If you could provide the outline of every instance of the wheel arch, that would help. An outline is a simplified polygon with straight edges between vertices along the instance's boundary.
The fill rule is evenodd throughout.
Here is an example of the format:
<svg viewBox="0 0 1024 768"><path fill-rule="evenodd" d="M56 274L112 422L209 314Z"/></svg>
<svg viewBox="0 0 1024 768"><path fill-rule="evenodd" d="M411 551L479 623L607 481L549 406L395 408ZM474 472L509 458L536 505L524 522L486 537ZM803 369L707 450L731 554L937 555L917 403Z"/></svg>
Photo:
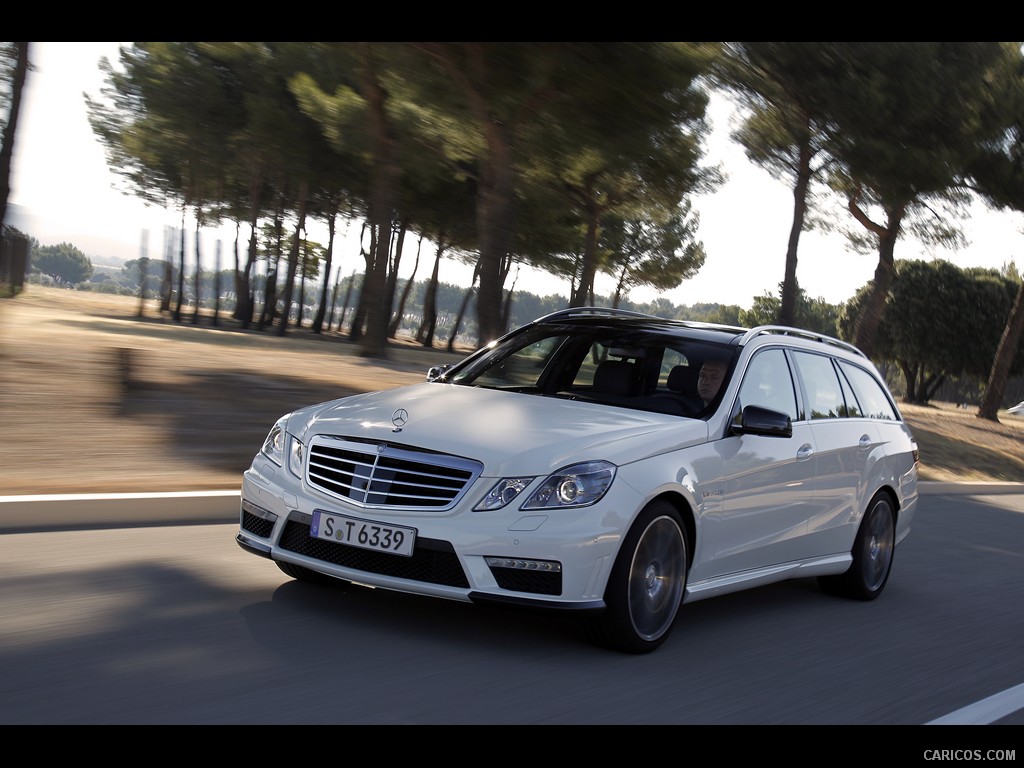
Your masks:
<svg viewBox="0 0 1024 768"><path fill-rule="evenodd" d="M877 489L868 499L868 505L878 494L883 494L889 499L893 512L894 520L893 518L894 528L898 526L901 508L899 497L895 489L890 485L886 484Z"/></svg>

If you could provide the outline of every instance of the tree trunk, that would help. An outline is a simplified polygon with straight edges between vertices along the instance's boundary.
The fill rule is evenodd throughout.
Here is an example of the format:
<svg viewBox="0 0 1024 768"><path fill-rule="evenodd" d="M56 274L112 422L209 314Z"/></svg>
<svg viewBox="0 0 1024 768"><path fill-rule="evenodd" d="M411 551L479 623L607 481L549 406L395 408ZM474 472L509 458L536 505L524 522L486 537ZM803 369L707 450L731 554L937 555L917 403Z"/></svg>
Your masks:
<svg viewBox="0 0 1024 768"><path fill-rule="evenodd" d="M894 248L899 228L887 230L879 236L879 260L875 270L873 283L862 311L856 323L854 335L854 344L870 359L873 353L874 339L878 328L881 322L889 292L895 276L894 257Z"/></svg>
<svg viewBox="0 0 1024 768"><path fill-rule="evenodd" d="M481 274L481 270L482 258L477 264L471 285L465 293L447 343L447 352L453 352L456 338L469 302L475 291L478 276ZM478 295L477 301L478 305L481 299Z"/></svg>
<svg viewBox="0 0 1024 768"><path fill-rule="evenodd" d="M360 304L366 309L366 326L360 351L360 356L387 358L387 331L391 313L390 298L387 294L386 287L394 195L401 169L395 158L395 143L386 109L388 93L379 81L372 50L363 59L361 92L367 104L367 113L373 152L370 183L369 220L377 235L371 255L372 268L365 276Z"/></svg>
<svg viewBox="0 0 1024 768"><path fill-rule="evenodd" d="M236 302L232 316L241 323L242 328L248 328L253 319L255 297L252 282L252 273L255 260L251 250L244 268L241 264L240 241L240 223L236 220L236 233L233 248L235 266L234 271L234 282Z"/></svg>
<svg viewBox="0 0 1024 768"><path fill-rule="evenodd" d="M201 227L200 223L202 214L197 205L196 210L195 253L196 261L194 279L195 307L192 320L193 324L198 324L200 316L201 284L201 260L200 255Z"/></svg>
<svg viewBox="0 0 1024 768"><path fill-rule="evenodd" d="M368 294L366 289L367 281L374 268L373 254L376 250L377 233L376 228L366 223L363 228L363 234L369 233L370 245L368 250L362 248L362 236L360 241L361 247L361 254L364 258L365 270L359 293L356 298L356 303L349 331L349 339L353 342L361 342L363 337L367 310L365 304Z"/></svg>
<svg viewBox="0 0 1024 768"><path fill-rule="evenodd" d="M143 230L140 248L139 268L140 276L139 301L137 316L140 318L144 316L145 304L145 289L149 264L148 251L148 230Z"/></svg>
<svg viewBox="0 0 1024 768"><path fill-rule="evenodd" d="M246 263L242 278L238 281L237 296L236 317L242 324L243 328L248 329L251 323L256 320L256 287L253 274L258 257L258 215L254 214L249 222L250 230Z"/></svg>
<svg viewBox="0 0 1024 768"><path fill-rule="evenodd" d="M302 232L305 226L306 206L308 194L308 182L303 181L300 186L297 221L289 251L287 275L284 287L283 304L283 309L277 329L277 336L285 336L290 320L290 314L294 289L294 284L300 260L302 260ZM302 309L300 304L297 325L301 327Z"/></svg>
<svg viewBox="0 0 1024 768"><path fill-rule="evenodd" d="M413 287L415 283L415 277L418 270L423 240L422 235L418 241L413 270L411 276L406 282L399 300L395 314L388 331L388 337L392 339L396 337L399 329L400 329L406 303Z"/></svg>
<svg viewBox="0 0 1024 768"><path fill-rule="evenodd" d="M240 276L237 270L238 262L238 243L237 236L240 230L240 222L236 218L236 305L234 317L241 322L243 328L247 329L255 319L256 299L256 289L253 283L253 273L257 258L257 233L261 206L262 168L257 164L249 178L249 219L250 233L247 257L244 271Z"/></svg>
<svg viewBox="0 0 1024 768"><path fill-rule="evenodd" d="M305 260L308 254L303 252L300 256L300 263L298 269L298 276L299 282L297 304L297 317L295 323L296 328L302 328L304 315L306 279L306 264Z"/></svg>
<svg viewBox="0 0 1024 768"><path fill-rule="evenodd" d="M392 324L394 320L393 314L390 310L394 305L394 298L397 292L398 274L404 250L404 242L406 230L406 222L393 222L389 234L389 257L387 270L385 278L384 305L389 308L386 324L385 338L390 338Z"/></svg>
<svg viewBox="0 0 1024 768"><path fill-rule="evenodd" d="M323 285L317 311L311 326L312 333L321 335L328 307L328 295L330 291L330 281L335 237L336 213L332 213L328 218L329 237L325 257ZM337 289L335 284L334 297L336 298ZM328 319L328 330L331 324ZM331 309L333 313L333 301Z"/></svg>
<svg viewBox="0 0 1024 768"><path fill-rule="evenodd" d="M439 278L439 266L445 246L443 232L438 239L439 244L436 253L431 276L425 291L423 305L423 313L420 326L417 332L416 341L426 347L432 348L436 330L437 316L437 297Z"/></svg>
<svg viewBox="0 0 1024 768"><path fill-rule="evenodd" d="M998 421L997 413L1002 401L1009 375L1024 328L1024 280L1022 280L998 347L987 385L977 417L993 421Z"/></svg>
<svg viewBox="0 0 1024 768"><path fill-rule="evenodd" d="M476 313L478 320L478 348L501 335L501 310L503 265L511 248L511 240L514 173L510 157L508 137L500 126L489 120L483 123L488 150L482 164L482 171L477 196L477 227L480 246L479 291L476 304Z"/></svg>
<svg viewBox="0 0 1024 768"><path fill-rule="evenodd" d="M274 230L275 236L274 241L268 249L268 261L264 287L264 301L258 324L258 330L262 331L266 325L272 325L277 317L277 298L278 270L281 257L282 239L282 227L279 213L274 221Z"/></svg>
<svg viewBox="0 0 1024 768"><path fill-rule="evenodd" d="M811 174L810 164L813 153L808 138L799 147L799 166L793 192L794 199L793 220L787 247L784 278L782 288L778 321L780 325L795 326L795 309L799 288L796 276L799 240L806 215L807 204L806 200ZM809 131L809 119L807 125Z"/></svg>
<svg viewBox="0 0 1024 768"><path fill-rule="evenodd" d="M173 291L173 248L174 232L172 228L165 226L164 237L164 266L161 286L160 307L160 312L165 313L170 311L171 300Z"/></svg>
<svg viewBox="0 0 1024 768"><path fill-rule="evenodd" d="M216 243L214 273L214 282L213 286L214 292L214 300L212 322L213 327L219 325L220 300L221 288L221 249L222 245L221 240L217 239Z"/></svg>
<svg viewBox="0 0 1024 768"><path fill-rule="evenodd" d="M337 331L340 333L350 304L352 290L353 290L356 273L354 270L348 280L341 312L338 321Z"/></svg>
<svg viewBox="0 0 1024 768"><path fill-rule="evenodd" d="M600 212L596 204L589 204L587 208L586 232L582 257L582 266L579 285L573 301L569 305L575 307L582 306L588 302L586 297L594 295L594 286L598 265L597 233L599 225ZM589 303L594 303L591 299Z"/></svg>
<svg viewBox="0 0 1024 768"><path fill-rule="evenodd" d="M612 306L613 310L619 308L622 299L626 292L626 279L630 270L627 265L624 265L620 271L615 290L613 295Z"/></svg>
<svg viewBox="0 0 1024 768"><path fill-rule="evenodd" d="M174 320L181 323L182 315L182 309L184 297L185 248L185 244L184 207L183 207L181 227L179 235L180 239L179 258L179 267L177 285L178 292L176 306L174 313Z"/></svg>
<svg viewBox="0 0 1024 768"><path fill-rule="evenodd" d="M136 316L141 319L145 313L145 286L147 278L148 258L140 258L139 263L140 280L139 293L139 303Z"/></svg>
<svg viewBox="0 0 1024 768"><path fill-rule="evenodd" d="M927 404L935 398L936 394L945 382L946 378L945 374L930 374L918 391L923 392L923 399L922 404Z"/></svg>
<svg viewBox="0 0 1024 768"><path fill-rule="evenodd" d="M333 288L331 293L331 297L329 313L325 317L327 329L329 332L331 330L336 311L338 295L341 280L340 277L340 267L337 272Z"/></svg>
<svg viewBox="0 0 1024 768"><path fill-rule="evenodd" d="M514 292L517 279L516 278L506 293L504 303L502 314L502 323L503 333L508 331L510 327L512 313Z"/></svg>
<svg viewBox="0 0 1024 768"><path fill-rule="evenodd" d="M904 397L906 401L914 403L918 402L916 371L915 367L905 360L899 360L898 365L902 372L904 377L906 390Z"/></svg>
<svg viewBox="0 0 1024 768"><path fill-rule="evenodd" d="M10 189L10 174L18 120L29 63L30 42L14 42L16 59L10 86L10 106L0 145L0 226L6 222L6 212Z"/></svg>

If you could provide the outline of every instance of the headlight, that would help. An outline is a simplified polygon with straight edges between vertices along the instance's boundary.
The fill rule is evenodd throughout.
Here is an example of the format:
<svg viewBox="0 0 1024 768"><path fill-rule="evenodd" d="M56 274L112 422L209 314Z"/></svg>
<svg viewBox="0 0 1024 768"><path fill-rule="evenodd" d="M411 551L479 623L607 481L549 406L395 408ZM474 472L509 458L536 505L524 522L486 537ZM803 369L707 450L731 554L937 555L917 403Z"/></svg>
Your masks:
<svg viewBox="0 0 1024 768"><path fill-rule="evenodd" d="M270 431L265 439L261 448L261 452L268 458L279 466L283 466L284 462L284 449L286 437L285 427L288 417L284 416L277 421Z"/></svg>
<svg viewBox="0 0 1024 768"><path fill-rule="evenodd" d="M505 478L496 483L481 502L474 508L477 512L501 508L515 500L535 478L533 477L518 477L516 478Z"/></svg>
<svg viewBox="0 0 1024 768"><path fill-rule="evenodd" d="M616 466L606 461L594 461L572 465L548 476L522 507L523 510L538 509L552 509L588 506L600 500L607 491L615 476Z"/></svg>
<svg viewBox="0 0 1024 768"><path fill-rule="evenodd" d="M607 461L594 461L568 466L547 477L538 489L522 507L522 509L552 509L588 506L601 499L610 486L615 474L616 466ZM499 509L513 502L536 478L531 476L500 479L474 509L480 511Z"/></svg>
<svg viewBox="0 0 1024 768"><path fill-rule="evenodd" d="M302 442L290 434L286 436L288 449L287 454L287 463L289 471L297 477L302 478L303 467L304 447Z"/></svg>
<svg viewBox="0 0 1024 768"><path fill-rule="evenodd" d="M302 464L304 456L304 447L301 441L286 432L285 427L289 416L287 415L277 421L268 434L261 448L261 453L279 466L285 466L295 476L302 478Z"/></svg>

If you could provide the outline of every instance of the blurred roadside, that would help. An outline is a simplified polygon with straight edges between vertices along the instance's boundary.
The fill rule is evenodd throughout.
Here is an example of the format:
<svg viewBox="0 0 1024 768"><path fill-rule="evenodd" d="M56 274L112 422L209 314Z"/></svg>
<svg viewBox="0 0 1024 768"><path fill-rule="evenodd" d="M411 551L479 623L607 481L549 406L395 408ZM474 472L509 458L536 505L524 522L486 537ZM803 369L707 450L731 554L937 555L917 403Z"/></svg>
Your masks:
<svg viewBox="0 0 1024 768"><path fill-rule="evenodd" d="M337 334L317 335L293 328L284 338L271 331L244 331L227 319L215 328L208 321L175 323L159 315L154 302L148 302L140 319L138 298L33 286L17 297L0 299L0 416L4 438L0 443L0 496L217 491L238 489L242 474L276 418L294 408L336 397L423 381L429 366L461 359L469 350L452 353L404 342L391 343L387 360L360 358L358 347ZM1002 423L988 422L948 403L925 407L900 404L921 446L922 481L985 483L1024 482L1024 418L1003 417Z"/></svg>
<svg viewBox="0 0 1024 768"><path fill-rule="evenodd" d="M388 360L360 358L358 347L337 334L319 335L295 329L282 338L273 331L244 331L224 319L217 328L207 324L175 323L160 317L153 303L139 319L137 298L32 286L17 297L0 299L0 417L4 438L0 443L0 495L167 492L231 489L240 486L241 475L277 417L295 408L336 397L423 381L429 366L459 359L467 352L450 353L401 342L390 344Z"/></svg>

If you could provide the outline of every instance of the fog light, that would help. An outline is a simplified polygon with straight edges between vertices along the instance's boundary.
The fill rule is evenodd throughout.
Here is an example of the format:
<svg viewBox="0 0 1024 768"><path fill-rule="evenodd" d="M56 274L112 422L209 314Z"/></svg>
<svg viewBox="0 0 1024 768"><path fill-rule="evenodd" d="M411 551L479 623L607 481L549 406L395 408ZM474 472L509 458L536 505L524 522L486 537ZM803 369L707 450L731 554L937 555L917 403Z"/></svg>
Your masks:
<svg viewBox="0 0 1024 768"><path fill-rule="evenodd" d="M552 573L560 573L562 569L561 563L554 561L545 561L514 558L492 557L485 557L485 560L489 567Z"/></svg>
<svg viewBox="0 0 1024 768"><path fill-rule="evenodd" d="M244 498L241 501L241 510L254 516L271 522L272 523L276 521L278 516L272 512L256 505Z"/></svg>

